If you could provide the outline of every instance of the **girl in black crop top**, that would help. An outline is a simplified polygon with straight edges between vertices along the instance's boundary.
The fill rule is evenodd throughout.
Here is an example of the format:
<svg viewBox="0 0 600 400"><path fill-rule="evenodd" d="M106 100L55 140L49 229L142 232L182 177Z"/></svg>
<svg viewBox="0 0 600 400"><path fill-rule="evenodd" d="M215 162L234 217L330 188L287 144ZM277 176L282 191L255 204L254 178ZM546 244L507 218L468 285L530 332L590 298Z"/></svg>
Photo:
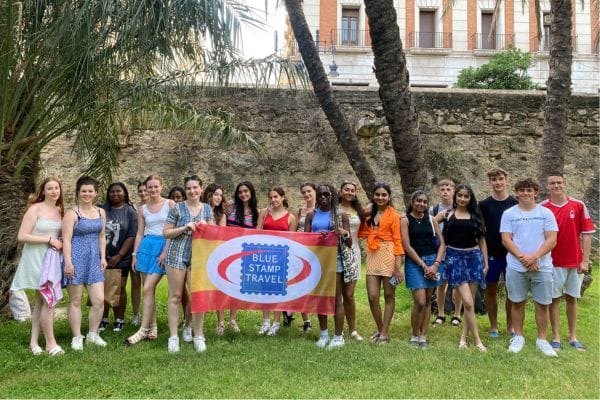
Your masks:
<svg viewBox="0 0 600 400"><path fill-rule="evenodd" d="M474 303L475 295L478 285L485 287L485 275L488 269L487 249L485 239L485 227L472 189L466 184L456 186L453 202L453 209L444 216L444 226L443 233L446 250L446 272L449 285L457 289L463 302L465 322L459 343L459 348L466 348L468 344L468 336L470 332L476 347L482 352L487 351L479 336L474 309Z"/></svg>

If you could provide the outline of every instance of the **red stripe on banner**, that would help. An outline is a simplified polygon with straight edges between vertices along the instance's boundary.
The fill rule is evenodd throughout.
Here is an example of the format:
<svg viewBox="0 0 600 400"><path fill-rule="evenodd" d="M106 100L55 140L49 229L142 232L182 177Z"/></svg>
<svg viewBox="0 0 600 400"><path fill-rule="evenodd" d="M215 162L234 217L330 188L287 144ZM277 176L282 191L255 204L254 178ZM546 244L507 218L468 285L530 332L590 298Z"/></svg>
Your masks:
<svg viewBox="0 0 600 400"><path fill-rule="evenodd" d="M335 296L320 296L308 295L291 301L271 304L252 303L236 299L216 290L192 292L191 297L192 303L191 312L196 313L230 309L247 310L259 310L300 312L330 315L335 315Z"/></svg>
<svg viewBox="0 0 600 400"><path fill-rule="evenodd" d="M230 227L203 224L198 225L192 236L193 239L202 239L218 241L225 241L237 238L241 236L256 234L262 234L283 237L297 242L305 246L337 246L337 236L331 232L326 235L318 233L295 232L248 229L236 227Z"/></svg>

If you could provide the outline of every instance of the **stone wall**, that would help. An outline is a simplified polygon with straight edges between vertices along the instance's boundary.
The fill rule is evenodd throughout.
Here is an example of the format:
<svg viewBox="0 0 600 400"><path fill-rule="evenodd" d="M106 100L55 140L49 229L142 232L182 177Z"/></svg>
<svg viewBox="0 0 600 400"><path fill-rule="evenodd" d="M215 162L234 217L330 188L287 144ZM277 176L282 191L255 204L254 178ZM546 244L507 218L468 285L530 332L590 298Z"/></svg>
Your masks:
<svg viewBox="0 0 600 400"><path fill-rule="evenodd" d="M251 180L258 188L260 205L267 206L267 187L281 184L286 190L292 206L296 208L301 202L298 185L306 180L338 184L343 180L356 178L312 92L284 90L255 91L248 89L239 89L225 96L202 98L189 94L189 99L200 107L225 109L235 113L238 127L254 136L264 150L260 154L238 148L224 150L195 136L161 131L144 131L125 138L115 179L124 181L134 191L136 182L152 172L165 177L165 187L180 184L183 176L197 173L208 182L218 181L225 187L229 198L236 183L242 180ZM544 94L539 92L483 91L448 89L421 89L412 92L420 114L430 188L443 177L471 184L479 198L489 195L485 171L496 166L504 168L514 177L534 176L542 131ZM571 104L565 168L570 194L580 198L586 194L593 204L589 204L597 219L598 201L598 139L599 117L597 96L573 96ZM360 142L379 178L391 183L395 202L401 204L400 182L377 91L366 88L362 90L336 89L336 97L341 103L352 125L359 127ZM82 162L71 156L69 139L61 138L48 145L42 156L43 173L57 175L63 179L67 200L72 200L74 182L82 170Z"/></svg>

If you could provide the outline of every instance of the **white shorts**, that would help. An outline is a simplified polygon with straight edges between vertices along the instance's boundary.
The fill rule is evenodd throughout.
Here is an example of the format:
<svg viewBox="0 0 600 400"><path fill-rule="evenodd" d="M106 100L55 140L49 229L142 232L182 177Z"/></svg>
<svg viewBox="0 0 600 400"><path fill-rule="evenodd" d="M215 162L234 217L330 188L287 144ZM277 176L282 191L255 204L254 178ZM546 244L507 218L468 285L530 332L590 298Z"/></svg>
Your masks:
<svg viewBox="0 0 600 400"><path fill-rule="evenodd" d="M564 293L574 298L580 298L580 292L583 280L584 274L577 273L577 268L553 267L553 291L552 295L553 299L560 298Z"/></svg>

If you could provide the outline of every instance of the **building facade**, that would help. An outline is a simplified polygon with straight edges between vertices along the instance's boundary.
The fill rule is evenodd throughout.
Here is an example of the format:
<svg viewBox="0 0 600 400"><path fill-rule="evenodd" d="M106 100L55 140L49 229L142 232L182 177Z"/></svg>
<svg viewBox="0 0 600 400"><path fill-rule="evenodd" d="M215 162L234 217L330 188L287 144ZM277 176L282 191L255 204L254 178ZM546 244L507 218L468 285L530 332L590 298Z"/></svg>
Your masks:
<svg viewBox="0 0 600 400"><path fill-rule="evenodd" d="M550 39L550 1L540 0L541 15L538 22L535 11L535 1L509 0L394 0L397 16L397 20L410 74L411 86L422 87L452 87L460 70L469 67L478 67L488 62L491 56L512 46L533 54L534 63L528 72L535 82L544 88L548 75L548 66ZM364 3L360 0L304 0L303 6L307 21L333 85L377 86L373 69L373 58ZM573 1L573 48L572 87L574 92L597 93L600 87L599 29L598 0ZM294 57L299 57L292 34L287 36L289 54Z"/></svg>

